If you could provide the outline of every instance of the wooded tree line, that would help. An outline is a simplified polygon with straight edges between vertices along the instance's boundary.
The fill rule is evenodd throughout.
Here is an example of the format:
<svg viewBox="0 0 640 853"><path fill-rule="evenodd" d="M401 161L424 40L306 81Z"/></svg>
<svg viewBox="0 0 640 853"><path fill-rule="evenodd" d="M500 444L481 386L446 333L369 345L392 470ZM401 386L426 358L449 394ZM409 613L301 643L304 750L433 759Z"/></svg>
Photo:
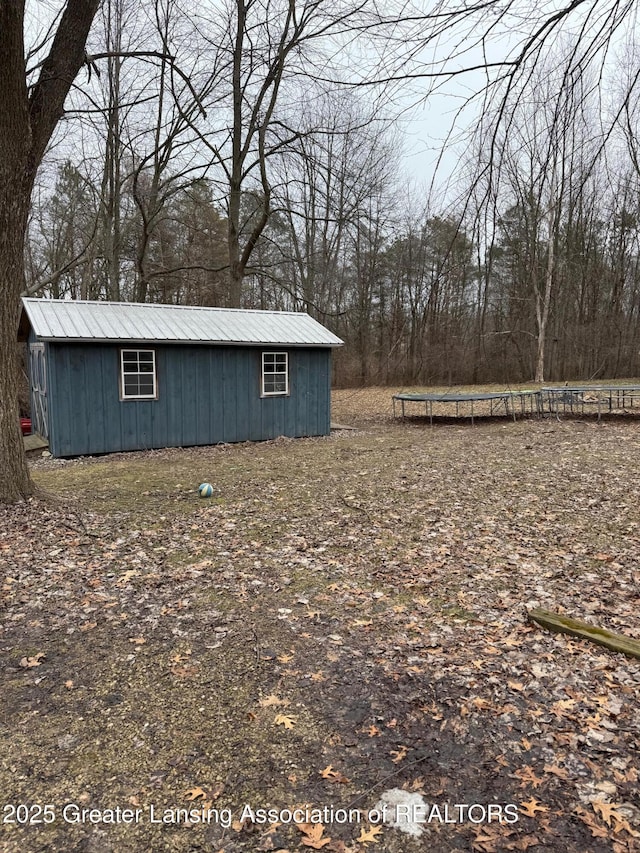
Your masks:
<svg viewBox="0 0 640 853"><path fill-rule="evenodd" d="M242 307L308 311L346 340L344 351L337 354L336 381L342 384L443 384L524 381L534 378L538 335L536 301L546 285L551 238L554 257L548 321L546 329L545 378L552 380L640 375L640 208L637 176L629 172L612 185L603 175L590 179L548 230L548 216L531 186L516 187L518 197L497 212L493 244L487 247L475 216L461 222L450 214L416 216L413 222L400 221L393 182L378 187L362 206L347 211L348 200L340 195L327 198L327 175L317 174L318 162L305 164L309 179L303 196L293 199L287 190L285 207L277 208L257 245L252 266L242 283ZM42 293L54 298L147 300L167 303L224 306L230 304L225 261L225 217L213 202L211 189L204 178L177 193L167 202L149 234L130 194L122 193L121 204L118 291L112 292L108 251L113 244L100 223L100 196L82 180L75 166L67 162L60 168L56 189L32 221L28 271L34 284L56 269ZM252 197L242 201L250 216Z"/></svg>
<svg viewBox="0 0 640 853"><path fill-rule="evenodd" d="M444 384L610 377L640 375L640 172L638 168L638 101L632 90L607 137L599 128L599 104L582 79L564 90L550 62L539 69L532 91L521 94L510 116L509 132L492 138L496 118L489 112L474 134L449 196L436 205L408 187L399 156L401 145L392 125L358 93L321 89L307 80L309 103L298 104L295 117L286 98L281 112L274 109L276 136L264 135L270 154L247 150L257 169L243 176L238 200L229 182L234 155L219 148L218 172L203 154L203 139L173 100L169 113L156 87L141 112L142 91L121 93L108 82L109 111L99 114L105 141L87 136L84 144L93 157L67 155L47 177L49 186L33 206L28 245L28 289L55 298L112 299L308 311L346 340L334 366L336 384ZM108 60L108 80L116 76L111 67L119 58ZM240 277L231 271L234 259L243 268ZM252 240L251 251L242 263L243 248ZM128 0L113 1L120 14ZM144 91L152 79L136 81ZM284 140L282 115L289 116Z"/></svg>

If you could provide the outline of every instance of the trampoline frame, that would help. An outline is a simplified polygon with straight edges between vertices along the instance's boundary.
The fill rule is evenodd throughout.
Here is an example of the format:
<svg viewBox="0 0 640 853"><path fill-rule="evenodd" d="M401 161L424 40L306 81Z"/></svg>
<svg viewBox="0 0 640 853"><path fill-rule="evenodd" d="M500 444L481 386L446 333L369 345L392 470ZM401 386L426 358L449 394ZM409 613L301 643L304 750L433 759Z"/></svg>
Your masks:
<svg viewBox="0 0 640 853"><path fill-rule="evenodd" d="M598 422L604 412L627 411L635 408L640 409L640 385L592 385L570 386L545 386L538 390L507 390L491 392L463 393L446 392L438 393L397 393L392 396L393 417L407 418L405 403L425 403L424 413L433 426L433 403L455 403L455 417L460 418L460 404L469 403L471 423L475 424L474 402L489 402L489 417L502 413L515 421L518 414L524 417L528 415L539 417L549 413L558 417L561 413L584 414L592 407L596 407ZM396 412L399 403L400 415Z"/></svg>
<svg viewBox="0 0 640 853"><path fill-rule="evenodd" d="M429 417L430 425L433 425L433 403L455 403L456 407L455 417L460 417L459 409L461 403L469 403L471 423L475 424L474 402L489 402L489 416L494 416L504 405L504 414L515 421L517 416L516 401L520 403L520 414L524 417L527 413L527 399L529 403L529 413L533 415L540 415L540 392L532 390L510 391L467 393L456 394L449 392L443 393L405 394L401 393L393 395L392 400L394 418L396 418L396 401L400 404L400 417L405 420L406 416L405 404L409 402L425 403L425 416Z"/></svg>
<svg viewBox="0 0 640 853"><path fill-rule="evenodd" d="M597 411L597 417L600 422L603 411L610 413L621 410L626 411L634 408L633 401L640 401L640 385L591 385L587 386L563 386L543 387L540 392L546 400L548 412L557 416L560 412L573 414L577 412L585 415L585 406L595 406ZM596 395L594 400L584 399L590 394Z"/></svg>

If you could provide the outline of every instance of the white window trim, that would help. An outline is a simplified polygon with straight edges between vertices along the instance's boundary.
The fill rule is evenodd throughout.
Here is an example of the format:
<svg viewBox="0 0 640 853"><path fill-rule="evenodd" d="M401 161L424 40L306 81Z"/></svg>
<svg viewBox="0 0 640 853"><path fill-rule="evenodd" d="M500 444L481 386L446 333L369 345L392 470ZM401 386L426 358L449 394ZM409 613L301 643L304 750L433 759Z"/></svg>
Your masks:
<svg viewBox="0 0 640 853"><path fill-rule="evenodd" d="M261 361L261 397L289 396L289 353L280 351L263 351ZM285 380L285 390L281 391L265 391L265 380L266 376L280 375L284 372ZM265 371L265 356L272 356L276 358L280 357L284 357L285 361L285 371Z"/></svg>
<svg viewBox="0 0 640 853"><path fill-rule="evenodd" d="M121 401L143 400L148 400L157 399L157 383L156 354L154 349L120 348L120 397ZM125 375L141 375L139 372L135 373L125 373L124 366L125 359L124 354L133 352L137 354L144 353L151 353L153 368L152 374L153 380L153 393L149 394L126 394L125 389ZM142 375L150 375L146 373Z"/></svg>

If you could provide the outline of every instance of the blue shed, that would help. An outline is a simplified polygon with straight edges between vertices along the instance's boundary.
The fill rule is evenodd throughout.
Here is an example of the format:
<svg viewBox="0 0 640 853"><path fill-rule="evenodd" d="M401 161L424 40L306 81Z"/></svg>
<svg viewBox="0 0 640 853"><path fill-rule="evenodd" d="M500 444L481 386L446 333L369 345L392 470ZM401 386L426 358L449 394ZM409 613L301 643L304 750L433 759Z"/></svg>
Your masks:
<svg viewBox="0 0 640 853"><path fill-rule="evenodd" d="M33 431L48 440L51 455L58 457L158 448L270 439L283 435L293 437L325 435L330 431L331 349L343 342L307 314L299 313L148 304L24 298L19 337L28 343Z"/></svg>

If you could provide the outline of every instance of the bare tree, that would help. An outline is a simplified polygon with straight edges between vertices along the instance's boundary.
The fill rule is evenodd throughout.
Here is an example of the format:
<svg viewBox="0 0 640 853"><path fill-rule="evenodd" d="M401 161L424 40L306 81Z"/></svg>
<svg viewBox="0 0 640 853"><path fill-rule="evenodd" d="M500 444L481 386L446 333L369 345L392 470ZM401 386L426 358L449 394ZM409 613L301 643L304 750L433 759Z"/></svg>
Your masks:
<svg viewBox="0 0 640 853"><path fill-rule="evenodd" d="M309 91L306 83L315 62L324 66L331 64L321 47L346 31L356 31L369 0L344 0L335 4L324 0L303 0L299 3L286 0L232 0L212 31L213 21L202 19L202 30L209 30L210 53L213 70L208 85L209 97L202 100L214 125L203 123L201 133L212 160L223 175L226 218L228 223L229 287L228 304L238 306L242 301L242 281L257 243L267 224L272 208L271 160L285 151L303 134L298 119ZM248 219L243 218L243 198L250 192L259 203Z"/></svg>
<svg viewBox="0 0 640 853"><path fill-rule="evenodd" d="M36 193L33 201L27 248L27 294L44 293L54 298L96 299L104 293L98 267L100 211L100 191L70 160L65 160L58 166L53 194L48 197L43 193Z"/></svg>
<svg viewBox="0 0 640 853"><path fill-rule="evenodd" d="M538 68L532 76L530 89L521 93L511 115L509 132L500 136L499 157L489 150L497 178L494 182L497 197L511 206L511 223L503 217L503 233L519 241L522 253L516 274L517 297L524 304L533 304L534 329L520 327L518 334L530 334L536 346L532 358L531 374L535 382L545 382L548 329L553 305L560 303L563 295L559 292L562 230L578 202L587 178L597 162L601 139L600 131L585 90L586 79L577 79L572 86L566 86L564 74L552 71L550 61ZM490 132L489 148L493 145L494 135ZM493 199L491 205L501 203Z"/></svg>
<svg viewBox="0 0 640 853"><path fill-rule="evenodd" d="M313 106L304 109L299 126L301 130L299 137L273 165L273 206L287 222L287 242L280 244L286 269L282 282L294 299L294 306L311 312L324 321L344 308L345 266L358 228L368 219L373 198L378 199L378 206L385 209L385 218L389 219L393 205L392 189L400 143L389 131L389 122L346 93L323 94Z"/></svg>

